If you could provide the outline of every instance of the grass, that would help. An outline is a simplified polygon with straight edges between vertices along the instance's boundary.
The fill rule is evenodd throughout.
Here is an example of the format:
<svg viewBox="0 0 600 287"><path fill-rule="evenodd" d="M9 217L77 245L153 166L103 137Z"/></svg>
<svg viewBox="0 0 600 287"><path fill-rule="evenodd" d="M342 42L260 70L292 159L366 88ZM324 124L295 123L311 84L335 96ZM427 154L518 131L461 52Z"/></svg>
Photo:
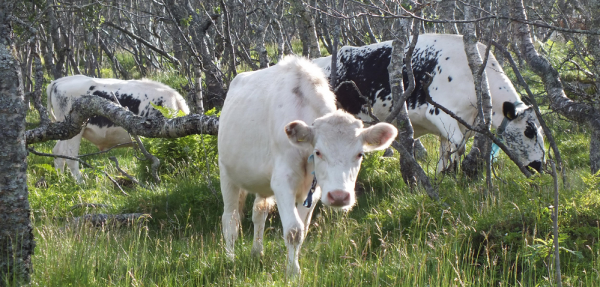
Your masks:
<svg viewBox="0 0 600 287"><path fill-rule="evenodd" d="M302 275L293 281L285 276L286 262L281 226L276 212L269 216L265 233L265 256L260 259L251 257L252 227L248 211L242 223L242 235L236 246L236 260L232 262L225 258L220 228L221 201L219 191L217 166L205 171L187 161L167 165L161 175L163 182L152 191L133 187L125 189L131 196L123 196L101 173L85 170L87 177L83 185L78 185L68 176L51 171L51 159L29 155L29 172L30 194L37 245L34 257L33 285L54 286L232 286L281 286L291 284L306 286L549 286L553 284L553 262L551 250L551 179L549 175L539 175L529 180L520 175L517 169L502 156L495 165L498 177L494 179L495 190L487 197L483 195L484 181L467 181L461 174L440 176L435 179L445 206L431 201L420 191L412 192L402 183L396 158L383 158L379 152L366 156L359 178L363 188L357 206L347 214L338 213L319 205L301 252ZM563 280L567 286L595 286L600 282L598 207L600 196L597 180L575 161L568 166L569 188L561 190L560 234ZM153 216L130 226L112 227L73 226L69 222L73 217L96 212L120 213L135 212L149 213ZM134 159L132 148L110 152L118 157L126 170L138 175L143 164ZM116 176L117 172L104 154L91 158L90 163ZM71 210L70 206L83 202L109 204L105 210ZM436 154L431 151L428 160L423 164L433 178ZM33 185L42 174L48 182L49 188L37 188ZM429 151L435 150L436 141L432 136L423 139ZM583 137L573 137L563 128L563 133L579 144L584 144ZM579 157L585 151L569 150L565 157ZM84 142L81 153L93 152L94 147ZM45 143L36 148L49 152L53 143ZM196 153L187 160L202 160L205 153ZM158 154L175 150L155 149Z"/></svg>
<svg viewBox="0 0 600 287"><path fill-rule="evenodd" d="M129 196L123 195L101 172L120 177L109 157L116 155L123 169L148 182L147 163L137 160L133 149L118 149L105 154L92 156L87 160L97 169L82 169L85 179L83 184L76 184L70 176L56 173L51 158L28 155L28 181L36 245L33 263L32 285L39 286L319 286L554 286L551 219L552 179L546 173L526 180L504 154L495 163L494 191L486 193L484 180L467 180L460 174L435 175L438 140L431 136L421 138L430 153L421 164L440 190L441 203L433 202L420 190L411 190L403 183L396 158L384 158L380 152L366 155L359 177L358 205L348 213L340 213L318 205L301 251L300 263L302 275L295 279L285 277L286 263L281 223L276 211L269 216L265 233L265 257L251 258L252 226L248 210L242 222L242 234L236 245L236 260L230 261L225 258L220 223L222 209L215 137L198 135L177 139L144 139L146 147L163 162L160 172L162 182L150 190L132 186L123 187ZM589 128L558 119L555 114L548 114L546 119L553 130L566 163L568 185L561 189L559 220L563 282L565 286L600 286L600 189L600 180L589 173ZM142 219L132 225L96 227L72 224L72 218L91 213L129 213L133 212L149 213L151 218ZM175 86L183 81L176 75L158 73L152 77ZM71 209L77 203L102 203L107 207ZM54 141L35 145L38 151L51 152ZM96 148L84 140L80 154L96 152ZM37 123L36 113L30 112L26 122ZM48 187L36 185L43 177ZM249 196L245 205L251 206L253 198Z"/></svg>

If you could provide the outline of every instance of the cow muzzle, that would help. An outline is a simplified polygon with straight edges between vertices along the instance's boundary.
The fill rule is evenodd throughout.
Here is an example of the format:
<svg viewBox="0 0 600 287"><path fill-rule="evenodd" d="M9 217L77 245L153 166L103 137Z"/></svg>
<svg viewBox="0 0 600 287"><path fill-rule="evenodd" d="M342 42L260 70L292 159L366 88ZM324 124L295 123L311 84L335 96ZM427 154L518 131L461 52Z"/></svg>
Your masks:
<svg viewBox="0 0 600 287"><path fill-rule="evenodd" d="M350 204L351 196L350 192L349 192L342 190L333 190L335 191L331 191L327 194L327 198L329 202L329 205L336 207L342 207L347 206Z"/></svg>

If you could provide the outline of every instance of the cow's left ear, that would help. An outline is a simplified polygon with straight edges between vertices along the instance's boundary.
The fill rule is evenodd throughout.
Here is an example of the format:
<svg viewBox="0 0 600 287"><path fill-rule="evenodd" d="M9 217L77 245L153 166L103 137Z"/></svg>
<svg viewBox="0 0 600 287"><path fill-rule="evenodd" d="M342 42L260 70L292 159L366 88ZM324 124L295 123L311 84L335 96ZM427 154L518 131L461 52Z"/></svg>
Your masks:
<svg viewBox="0 0 600 287"><path fill-rule="evenodd" d="M398 133L396 127L390 124L386 123L379 123L364 130L361 134L363 141L363 145L366 152L376 150L381 150L389 147L392 142L396 137Z"/></svg>
<svg viewBox="0 0 600 287"><path fill-rule="evenodd" d="M314 136L314 132L312 127L308 126L305 122L298 120L290 123L285 126L285 131L290 141L293 145L297 145L302 146L306 144L312 145Z"/></svg>
<svg viewBox="0 0 600 287"><path fill-rule="evenodd" d="M506 118L510 120L512 120L516 118L517 117L517 113L516 106L511 102L504 102L503 105L503 113Z"/></svg>

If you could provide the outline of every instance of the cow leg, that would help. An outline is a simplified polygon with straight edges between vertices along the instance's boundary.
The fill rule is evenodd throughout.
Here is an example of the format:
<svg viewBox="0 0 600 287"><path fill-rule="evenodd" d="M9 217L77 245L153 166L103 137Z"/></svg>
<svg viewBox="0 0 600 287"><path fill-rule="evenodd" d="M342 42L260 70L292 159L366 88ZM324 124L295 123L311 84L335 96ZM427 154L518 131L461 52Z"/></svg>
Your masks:
<svg viewBox="0 0 600 287"><path fill-rule="evenodd" d="M298 213L303 222L304 226L304 236L306 236L307 235L310 224L310 223L314 209L318 202L321 196L321 192L320 187L317 186L313 194L313 201L311 207L308 208L303 205L303 203L298 203L296 207L297 207Z"/></svg>
<svg viewBox="0 0 600 287"><path fill-rule="evenodd" d="M272 198L266 198L256 195L253 207L253 213L252 218L254 225L254 235L253 244L251 252L252 255L259 257L263 256L263 241L265 222L269 212L273 207L274 203Z"/></svg>
<svg viewBox="0 0 600 287"><path fill-rule="evenodd" d="M452 143L446 139L440 138L440 150L439 148L440 158L437 167L437 172L440 173L447 170L449 166L449 163L451 163L451 156L450 152L452 151Z"/></svg>
<svg viewBox="0 0 600 287"><path fill-rule="evenodd" d="M292 169L285 166L282 167L275 165L271 183L271 187L275 195L279 212L283 226L284 238L288 253L287 258L288 262L287 267L287 274L291 276L300 275L300 267L298 261L300 248L304 239L304 225L296 207L295 187L300 185L292 179L297 178L297 174Z"/></svg>
<svg viewBox="0 0 600 287"><path fill-rule="evenodd" d="M440 159L438 162L437 172L439 173L444 171L449 167L451 162L457 162L459 154L455 151L460 147L463 140L463 134L457 121L448 115L442 112L441 111L438 115L426 113L426 118L434 125L440 136Z"/></svg>
<svg viewBox="0 0 600 287"><path fill-rule="evenodd" d="M232 260L235 258L234 250L234 245L238 235L240 220L239 202L241 194L241 189L231 183L228 177L225 173L223 169L221 169L221 182L220 180L222 194L224 203L224 210L222 218L222 224L223 234L226 245L225 247L227 256Z"/></svg>
<svg viewBox="0 0 600 287"><path fill-rule="evenodd" d="M57 155L62 155L66 152L62 151L66 148L64 147L65 141L58 140L54 148L52 150L52 154ZM58 157L54 159L54 164L55 168L58 172L59 173L63 173L66 161L64 158L58 158Z"/></svg>
<svg viewBox="0 0 600 287"><path fill-rule="evenodd" d="M83 131L71 139L62 141L58 141L54 149L53 150L53 154L62 155L72 157L77 157L79 153L80 145L83 133ZM65 162L66 164L74 178L75 178L77 182L82 182L82 176L79 169L79 163L78 161L60 158L55 158L55 168L61 173L64 169Z"/></svg>

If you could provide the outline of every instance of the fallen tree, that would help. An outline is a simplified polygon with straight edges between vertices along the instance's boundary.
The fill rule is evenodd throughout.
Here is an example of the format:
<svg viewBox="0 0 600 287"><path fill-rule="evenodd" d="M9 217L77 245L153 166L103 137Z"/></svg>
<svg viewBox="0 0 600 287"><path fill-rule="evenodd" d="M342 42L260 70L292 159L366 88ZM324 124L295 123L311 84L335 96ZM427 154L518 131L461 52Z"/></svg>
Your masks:
<svg viewBox="0 0 600 287"><path fill-rule="evenodd" d="M122 127L132 135L156 138L175 138L195 134L200 134L217 135L219 123L218 117L195 114L185 116L171 119L163 118L147 118L139 116L117 104L100 97L92 95L84 95L73 103L72 109L64 122L51 123L46 126L42 126L25 132L26 145L53 140L62 140L69 139L81 132L82 128L92 116L102 116L107 118L117 125Z"/></svg>

